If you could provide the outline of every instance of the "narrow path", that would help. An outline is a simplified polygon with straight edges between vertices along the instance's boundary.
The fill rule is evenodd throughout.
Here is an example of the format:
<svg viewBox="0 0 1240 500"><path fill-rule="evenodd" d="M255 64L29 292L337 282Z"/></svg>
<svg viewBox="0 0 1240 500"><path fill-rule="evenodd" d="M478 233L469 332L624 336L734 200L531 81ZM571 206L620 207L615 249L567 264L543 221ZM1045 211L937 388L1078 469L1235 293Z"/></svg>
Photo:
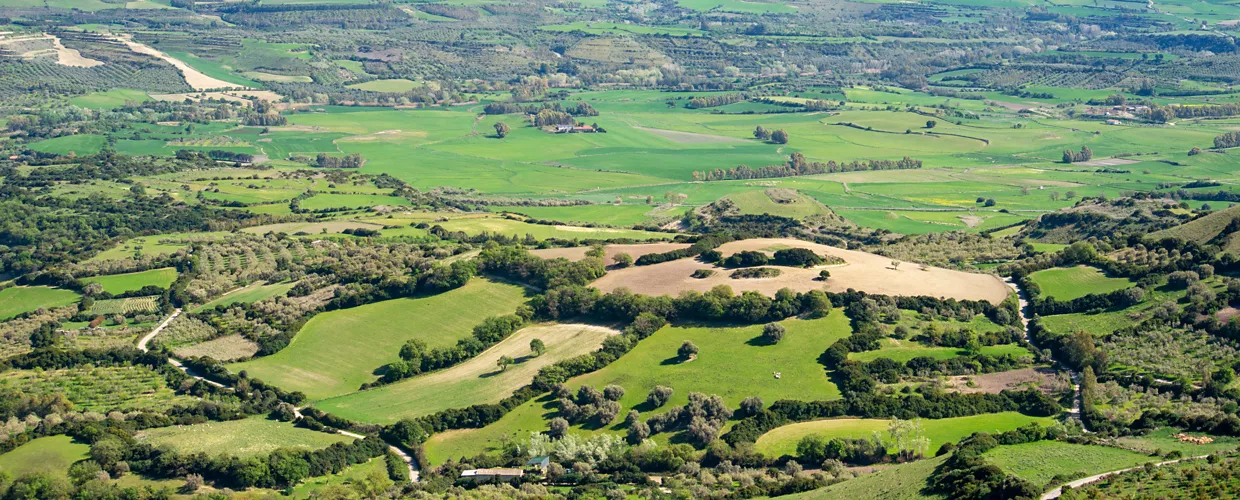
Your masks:
<svg viewBox="0 0 1240 500"><path fill-rule="evenodd" d="M1031 308L1027 298L1027 294L1009 277L1004 277L1003 281L1018 294L1020 319L1022 324L1024 337L1027 342L1037 348L1032 339L1029 328L1031 312ZM1073 406L1068 411L1070 417L1080 422L1084 432L1091 433L1084 425L1081 415L1083 403L1083 396L1080 389L1080 373L1063 364L1056 361L1060 368L1069 373L1073 384L1074 398Z"/></svg>
<svg viewBox="0 0 1240 500"><path fill-rule="evenodd" d="M415 467L415 463L412 457L399 447L393 445L389 445L390 450L406 462L409 471L411 482L416 483L420 481L420 473ZM366 436L348 431L337 429L336 433L357 439L364 439ZM294 414L296 418L302 418L301 408L294 406Z"/></svg>
<svg viewBox="0 0 1240 500"><path fill-rule="evenodd" d="M1058 498L1063 494L1063 487L1076 488L1097 482L1107 477L1135 470L1144 468L1144 466L1137 466L1100 474L1072 481L1046 493L1041 496L1041 500L1049 500ZM1188 457L1175 460L1166 461L1154 464L1157 467L1173 464L1184 461L1206 458L1209 455L1202 455L1200 456Z"/></svg>
<svg viewBox="0 0 1240 500"><path fill-rule="evenodd" d="M137 345L138 349L144 352L149 352L148 343L164 329L177 317L182 313L182 308L176 308L173 313L149 333L138 340ZM169 357L167 362L192 377L218 388L227 388L224 384L219 383L198 375L194 373L179 361L173 358Z"/></svg>

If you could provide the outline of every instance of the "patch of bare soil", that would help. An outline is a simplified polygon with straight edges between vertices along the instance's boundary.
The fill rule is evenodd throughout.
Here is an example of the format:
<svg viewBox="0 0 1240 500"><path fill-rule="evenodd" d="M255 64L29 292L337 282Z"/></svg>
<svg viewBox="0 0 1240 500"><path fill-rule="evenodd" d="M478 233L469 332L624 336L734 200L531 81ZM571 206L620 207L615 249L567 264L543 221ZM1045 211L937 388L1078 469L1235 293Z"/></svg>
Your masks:
<svg viewBox="0 0 1240 500"><path fill-rule="evenodd" d="M1106 158L1102 159L1098 159L1084 162L1073 163L1073 165L1082 166L1118 166L1138 163L1138 161L1121 158Z"/></svg>
<svg viewBox="0 0 1240 500"><path fill-rule="evenodd" d="M1026 387L1035 387L1045 392L1052 391L1056 379L1054 370L1047 368L1030 368L1021 369L980 375L970 375L947 377L947 389L963 393L987 393L996 394L1004 390L1015 389L1022 389ZM972 386L968 383L972 380Z"/></svg>
<svg viewBox="0 0 1240 500"><path fill-rule="evenodd" d="M1219 310L1215 313L1215 317L1219 320L1220 323L1225 323L1229 322L1232 318L1240 314L1240 309L1229 306Z"/></svg>
<svg viewBox="0 0 1240 500"><path fill-rule="evenodd" d="M684 259L647 266L637 266L610 272L591 284L604 292L625 287L636 293L652 295L675 295L688 290L705 292L718 285L728 285L736 291L755 291L770 295L785 287L800 292L823 289L834 292L843 292L850 288L869 293L897 296L924 296L1002 302L1011 291L998 277L986 274L976 274L927 266L923 271L916 263L905 263L892 269L892 259L870 253L844 249L793 239L751 239L726 244L717 249L725 256L744 250L763 251L769 253L781 248L808 248L822 255L830 255L844 259L845 265L829 266L831 278L825 282L818 280L820 268L779 268L782 272L779 277L738 280L729 278L728 273L716 272L708 278L691 278L692 272L702 269L719 270L712 265L693 259Z"/></svg>
<svg viewBox="0 0 1240 500"><path fill-rule="evenodd" d="M684 243L664 243L629 244L621 245L609 245L604 248L606 265L615 264L614 257L622 252L628 254L635 260L646 254L661 253L686 248L691 245ZM569 260L575 261L584 259L590 247L580 247L554 248L530 250L531 254L547 259L563 257Z"/></svg>
<svg viewBox="0 0 1240 500"><path fill-rule="evenodd" d="M957 216L967 227L976 227L983 223L985 219L981 217L972 215L966 216Z"/></svg>
<svg viewBox="0 0 1240 500"><path fill-rule="evenodd" d="M645 131L676 143L686 144L727 143L744 143L748 141L738 138L725 136L659 129L634 126L635 129Z"/></svg>
<svg viewBox="0 0 1240 500"><path fill-rule="evenodd" d="M152 56L161 59L177 68L182 74L189 85L196 90L202 90L224 88L243 88L247 86L224 81L208 76L185 63L145 44L133 41L131 35L122 35L114 38L114 39L128 46L133 52Z"/></svg>

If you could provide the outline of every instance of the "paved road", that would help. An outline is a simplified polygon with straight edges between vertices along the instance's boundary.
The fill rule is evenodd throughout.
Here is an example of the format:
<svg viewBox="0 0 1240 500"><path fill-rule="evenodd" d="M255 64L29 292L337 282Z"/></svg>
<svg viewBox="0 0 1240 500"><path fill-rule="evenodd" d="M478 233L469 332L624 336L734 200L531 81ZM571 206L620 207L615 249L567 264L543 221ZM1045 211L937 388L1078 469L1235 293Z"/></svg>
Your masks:
<svg viewBox="0 0 1240 500"><path fill-rule="evenodd" d="M1064 485L1071 488L1076 488L1096 482L1110 476L1138 469L1144 468L1144 466L1137 466L1087 477L1070 482ZM1048 500L1055 499L1061 496L1063 492L1063 486L1062 486L1042 495L1040 500ZM1189 457L1168 461L1166 461L1155 464L1156 467L1172 464L1187 460L1199 459L1207 457L1207 455L1200 455L1202 456Z"/></svg>

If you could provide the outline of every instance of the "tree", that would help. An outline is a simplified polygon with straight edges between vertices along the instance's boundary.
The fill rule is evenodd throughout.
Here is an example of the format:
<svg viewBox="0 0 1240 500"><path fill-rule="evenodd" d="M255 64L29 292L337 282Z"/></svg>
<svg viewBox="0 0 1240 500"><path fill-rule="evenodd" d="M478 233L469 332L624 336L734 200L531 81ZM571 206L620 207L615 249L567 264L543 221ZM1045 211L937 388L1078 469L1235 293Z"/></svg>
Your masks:
<svg viewBox="0 0 1240 500"><path fill-rule="evenodd" d="M1075 198L1077 195L1076 191L1070 190L1065 193L1065 199L1069 200Z"/></svg>
<svg viewBox="0 0 1240 500"><path fill-rule="evenodd" d="M807 294L805 299L806 303L805 307L810 317L815 318L820 318L829 315L830 311L833 306L828 296L821 290L813 290Z"/></svg>
<svg viewBox="0 0 1240 500"><path fill-rule="evenodd" d="M537 357L541 355L546 351L546 347L544 342L540 339L531 339L530 345L530 349L534 356Z"/></svg>
<svg viewBox="0 0 1240 500"><path fill-rule="evenodd" d="M763 328L763 338L772 344L776 344L782 340L786 332L785 328L782 324L771 322L773 323L767 323Z"/></svg>
<svg viewBox="0 0 1240 500"><path fill-rule="evenodd" d="M789 140L789 134L785 131L782 128L771 133L771 142L778 144L787 144Z"/></svg>
<svg viewBox="0 0 1240 500"><path fill-rule="evenodd" d="M664 386L656 385L649 393L647 399L647 403L655 407L662 407L672 396L674 392L672 388Z"/></svg>
<svg viewBox="0 0 1240 500"><path fill-rule="evenodd" d="M625 392L623 388L618 385L610 384L604 387L603 394L604 398L611 401L618 401L624 396Z"/></svg>
<svg viewBox="0 0 1240 500"><path fill-rule="evenodd" d="M926 121L925 128L930 129L934 129L937 125L937 121L932 119Z"/></svg>
<svg viewBox="0 0 1240 500"><path fill-rule="evenodd" d="M549 423L549 436L554 439L558 439L564 437L566 434L569 426L568 421L563 418L555 417Z"/></svg>
<svg viewBox="0 0 1240 500"><path fill-rule="evenodd" d="M613 258L616 267L621 268L626 268L632 265L634 260L632 256L626 253L617 253Z"/></svg>
<svg viewBox="0 0 1240 500"><path fill-rule="evenodd" d="M689 359L697 355L700 349L691 341L687 340L686 339L678 349L678 355L683 359Z"/></svg>
<svg viewBox="0 0 1240 500"><path fill-rule="evenodd" d="M507 366L511 364L515 361L512 357L508 356L501 356L496 363L498 367L499 367L501 371L506 371Z"/></svg>
<svg viewBox="0 0 1240 500"><path fill-rule="evenodd" d="M754 137L761 140L771 140L771 132L765 129L759 125L755 129L753 133Z"/></svg>
<svg viewBox="0 0 1240 500"><path fill-rule="evenodd" d="M987 198L989 199L986 199L983 205L986 207L992 207L996 205L996 201L992 198Z"/></svg>
<svg viewBox="0 0 1240 500"><path fill-rule="evenodd" d="M501 121L494 124L494 128L496 132L497 137L502 139L509 133L510 127L506 123Z"/></svg>
<svg viewBox="0 0 1240 500"><path fill-rule="evenodd" d="M819 274L819 278L823 281L827 281L830 277L830 272L827 270L821 270Z"/></svg>
<svg viewBox="0 0 1240 500"><path fill-rule="evenodd" d="M755 415L762 411L764 404L761 398L757 396L751 396L743 400L740 405L740 410L744 416L750 416Z"/></svg>
<svg viewBox="0 0 1240 500"><path fill-rule="evenodd" d="M891 265L894 270L897 270L901 263L901 261L897 260L893 260L892 262L891 260Z"/></svg>

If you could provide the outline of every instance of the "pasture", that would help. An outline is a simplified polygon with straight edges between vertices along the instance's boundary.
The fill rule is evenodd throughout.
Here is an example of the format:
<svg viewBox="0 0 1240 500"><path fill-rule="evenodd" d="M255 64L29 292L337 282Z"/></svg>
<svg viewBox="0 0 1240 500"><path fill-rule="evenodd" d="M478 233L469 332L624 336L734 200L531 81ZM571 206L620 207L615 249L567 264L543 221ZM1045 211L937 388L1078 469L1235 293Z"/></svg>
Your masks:
<svg viewBox="0 0 1240 500"><path fill-rule="evenodd" d="M693 259L683 259L651 265L634 267L613 271L591 284L605 293L624 286L635 292L652 295L676 295L685 290L707 291L718 285L728 285L738 292L752 290L771 295L785 287L798 291L824 289L835 292L842 292L850 288L875 294L944 297L1001 302L1011 290L995 276L957 271L928 266L924 269L913 263L905 263L893 268L893 259L860 251L843 249L791 239L752 239L724 244L718 250L725 256L744 250L760 251L771 253L779 249L797 247L810 249L821 255L831 255L844 259L845 265L827 266L832 276L824 282L818 279L820 268L781 268L781 275L774 278L736 280L719 271L705 279L691 278L692 273L699 269L714 269L713 265Z"/></svg>
<svg viewBox="0 0 1240 500"><path fill-rule="evenodd" d="M850 353L847 359L865 362L869 362L879 358L887 358L900 363L904 363L916 357L929 357L939 360L948 359L967 355L967 350L951 347L929 346L909 340L898 340L889 338L880 340L881 347L877 350ZM979 354L995 357L1009 355L1020 358L1033 358L1033 354L1027 349L1017 344L997 344L999 345L982 346Z"/></svg>
<svg viewBox="0 0 1240 500"><path fill-rule="evenodd" d="M398 359L399 348L409 339L422 339L432 348L449 346L471 334L472 328L488 316L511 314L524 299L522 287L475 279L463 287L433 296L396 299L315 315L298 333L288 347L272 355L228 366L232 372L246 370L249 375L288 390L303 391L313 401L356 391L362 384L376 380L375 370Z"/></svg>
<svg viewBox="0 0 1240 500"><path fill-rule="evenodd" d="M174 268L169 267L131 273L101 276L85 278L81 280L85 283L99 283L105 292L116 294L139 290L148 286L153 286L166 289L177 279L178 273Z"/></svg>
<svg viewBox="0 0 1240 500"><path fill-rule="evenodd" d="M314 407L341 417L359 421L389 424L404 418L414 418L451 408L462 408L477 404L497 402L530 382L540 369L553 363L597 350L607 336L618 333L608 328L585 325L564 324L527 327L515 333L484 352L458 365L436 372L426 374L378 388L320 401ZM533 357L529 346L532 339L540 339L546 344L547 352ZM495 363L502 356L512 357L516 362L502 371Z"/></svg>
<svg viewBox="0 0 1240 500"><path fill-rule="evenodd" d="M134 237L100 253L91 258L90 262L120 259L132 257L136 255L162 255L171 254L185 248L193 241L211 241L225 238L230 233L226 232L203 232L199 233L171 233L147 236Z"/></svg>
<svg viewBox="0 0 1240 500"><path fill-rule="evenodd" d="M280 448L320 449L337 442L350 442L353 438L338 434L315 431L295 426L291 423L268 419L264 416L253 416L245 419L220 422L214 421L191 425L181 425L143 430L135 436L138 441L156 446L168 446L182 453L205 453L213 456L222 453L229 453L243 458L264 454Z"/></svg>
<svg viewBox="0 0 1240 500"><path fill-rule="evenodd" d="M23 313L34 311L40 308L48 309L70 305L79 300L79 295L74 291L43 286L15 286L0 290L0 321L6 320Z"/></svg>
<svg viewBox="0 0 1240 500"><path fill-rule="evenodd" d="M601 227L587 227L560 225L556 226L530 223L491 216L471 217L454 218L444 222L434 223L450 231L460 231L470 235L489 233L523 237L528 234L537 239L557 238L575 240L627 238L637 240L648 240L671 239L672 234L637 230Z"/></svg>
<svg viewBox="0 0 1240 500"><path fill-rule="evenodd" d="M230 335L198 343L178 347L173 351L176 356L181 358L198 357L206 356L222 362L251 357L259 351L259 346L253 342L240 335Z"/></svg>
<svg viewBox="0 0 1240 500"><path fill-rule="evenodd" d="M795 456L798 442L805 436L816 435L829 439L838 438L863 439L868 438L875 432L885 434L892 421L881 419L861 419L843 418L795 423L776 428L762 435L755 444L756 450L770 457L778 457L786 454ZM920 419L924 437L930 440L929 451L937 450L943 443L954 443L976 432L988 432L994 434L1018 428L1031 423L1047 425L1055 420L1050 417L1033 417L1014 412L1005 412L941 419Z"/></svg>
<svg viewBox="0 0 1240 500"><path fill-rule="evenodd" d="M1159 460L1148 455L1111 447L1074 444L1057 441L1040 441L1000 447L986 452L983 456L987 463L997 466L1005 472L1040 486L1053 486L1052 481L1056 476L1073 479L1121 469Z"/></svg>
<svg viewBox="0 0 1240 500"><path fill-rule="evenodd" d="M625 395L620 401L622 415L633 409L638 410L643 420L677 405L685 405L690 392L721 395L728 406L735 407L746 397L759 395L768 405L779 399L808 400L826 400L840 397L840 393L817 361L819 355L836 340L851 335L848 319L837 310L824 318L811 320L789 319L781 322L788 332L779 344L769 345L761 338L762 325L735 327L713 325L667 326L639 343L634 349L603 369L571 379L565 384L574 391L584 384L600 390L609 383L624 387ZM545 397L517 407L496 422L481 429L456 430L436 434L424 446L432 463L496 450L504 440L513 439L523 442L531 432L545 431L549 420L555 416L557 404L553 398ZM645 401L648 393L656 384L671 387L675 391L668 403L660 408L651 408ZM619 418L613 425L600 429L574 425L569 432L622 434L627 429ZM688 361L679 358L676 351L686 339L693 342L701 349L696 359ZM664 433L652 436L657 442L666 443L673 435ZM781 379L773 377L776 371L781 372Z"/></svg>
<svg viewBox="0 0 1240 500"><path fill-rule="evenodd" d="M1043 296L1050 297L1063 301L1067 301L1090 294L1104 294L1112 291L1130 287L1134 284L1127 279L1107 277L1103 272L1096 268L1081 265L1069 268L1053 268L1035 272L1030 275L1034 282L1038 284L1041 289Z"/></svg>
<svg viewBox="0 0 1240 500"><path fill-rule="evenodd" d="M291 282L268 284L260 281L251 284L243 288L231 291L194 309L195 312L238 303L251 303L277 296L284 296L297 283Z"/></svg>
<svg viewBox="0 0 1240 500"><path fill-rule="evenodd" d="M828 498L835 498L853 500L915 500L926 499L941 500L947 497L926 491L929 477L947 460L948 455L930 458L883 468L871 473L865 473L855 478L816 490L780 497L787 500L812 500Z"/></svg>
<svg viewBox="0 0 1240 500"><path fill-rule="evenodd" d="M71 437L65 434L34 439L6 453L0 455L0 473L12 478L16 478L24 474L41 472L63 477L70 466L74 463L89 458L89 445L72 441Z"/></svg>

